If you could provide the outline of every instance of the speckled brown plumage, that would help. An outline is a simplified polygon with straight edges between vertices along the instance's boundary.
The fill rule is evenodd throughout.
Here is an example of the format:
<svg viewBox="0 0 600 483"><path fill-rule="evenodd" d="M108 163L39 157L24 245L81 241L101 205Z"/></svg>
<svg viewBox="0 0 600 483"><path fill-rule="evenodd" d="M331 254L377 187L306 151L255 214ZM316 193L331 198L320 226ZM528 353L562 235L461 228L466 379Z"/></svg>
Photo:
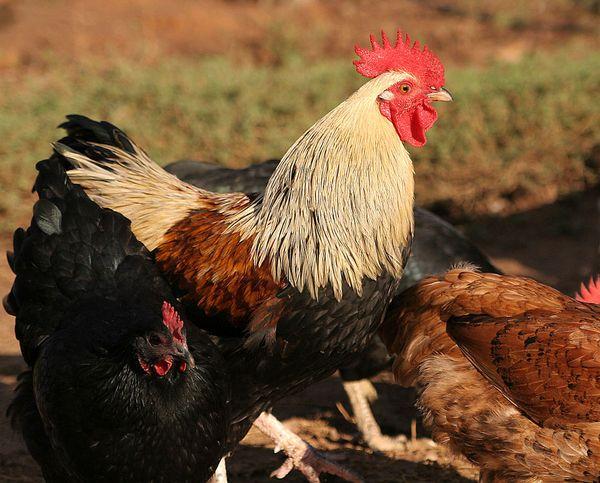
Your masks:
<svg viewBox="0 0 600 483"><path fill-rule="evenodd" d="M600 308L579 302L531 279L479 273L469 269L455 269L440 277L430 277L402 294L390 311L382 329L382 335L390 351L398 355L394 370L399 382L419 387L419 404L436 440L446 444L482 468L482 481L597 481L600 476Z"/></svg>

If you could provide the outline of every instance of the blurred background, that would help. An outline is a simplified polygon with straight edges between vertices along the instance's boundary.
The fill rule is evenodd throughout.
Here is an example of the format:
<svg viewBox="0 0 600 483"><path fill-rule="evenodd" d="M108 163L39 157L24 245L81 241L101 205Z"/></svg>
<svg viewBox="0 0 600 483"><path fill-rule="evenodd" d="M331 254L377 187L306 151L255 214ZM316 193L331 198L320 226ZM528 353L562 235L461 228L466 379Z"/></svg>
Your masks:
<svg viewBox="0 0 600 483"><path fill-rule="evenodd" d="M401 28L436 52L447 67L447 85L456 102L439 108L439 119L424 148L412 150L417 180L417 201L457 225L506 271L532 276L571 294L594 269L598 237L598 184L600 177L600 0L398 0L394 1L332 0L0 0L0 252L8 249L13 229L29 221L33 199L30 193L36 161L48 155L51 143L61 135L56 128L66 113L78 113L111 121L126 131L161 164L188 157L239 167L281 156L301 132L364 82L352 66L354 43L368 44L368 33ZM344 399L337 385L326 382L280 407L289 424L321 448L344 453L351 466L369 474L368 481L469 481L477 475L466 465L426 446L412 454L377 456L354 450L353 429L330 402ZM0 424L0 481L39 481L37 470L3 420ZM232 481L265 481L280 458L271 454L257 435L232 460ZM21 364L10 316L0 314L0 412L4 410ZM379 400L385 430L408 431L409 418L399 423L394 413L411 407L393 387ZM12 278L3 256L0 265L0 293L6 293Z"/></svg>

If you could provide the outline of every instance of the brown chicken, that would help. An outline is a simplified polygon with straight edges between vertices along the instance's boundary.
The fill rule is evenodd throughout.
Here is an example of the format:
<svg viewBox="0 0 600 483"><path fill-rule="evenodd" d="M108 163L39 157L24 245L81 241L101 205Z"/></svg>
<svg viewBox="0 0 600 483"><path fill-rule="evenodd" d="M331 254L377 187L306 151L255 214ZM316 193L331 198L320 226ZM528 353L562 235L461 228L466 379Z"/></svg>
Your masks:
<svg viewBox="0 0 600 483"><path fill-rule="evenodd" d="M445 444L481 468L481 481L597 481L600 476L600 307L576 300L529 278L480 273L469 267L454 269L439 277L430 277L404 292L394 303L381 330L388 349L398 356L393 371L401 384L418 387L419 405L436 441Z"/></svg>

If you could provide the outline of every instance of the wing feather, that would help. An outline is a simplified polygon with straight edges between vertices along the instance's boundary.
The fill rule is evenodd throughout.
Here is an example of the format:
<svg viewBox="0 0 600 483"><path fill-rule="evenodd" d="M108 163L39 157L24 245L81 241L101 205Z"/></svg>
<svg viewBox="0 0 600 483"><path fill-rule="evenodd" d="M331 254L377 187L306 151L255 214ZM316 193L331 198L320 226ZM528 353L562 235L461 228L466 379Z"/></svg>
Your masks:
<svg viewBox="0 0 600 483"><path fill-rule="evenodd" d="M447 332L477 369L506 397L538 424L551 427L566 424L600 421L600 320L595 312L583 304L570 300L560 311L542 310L530 310L514 317L465 316L448 318Z"/></svg>

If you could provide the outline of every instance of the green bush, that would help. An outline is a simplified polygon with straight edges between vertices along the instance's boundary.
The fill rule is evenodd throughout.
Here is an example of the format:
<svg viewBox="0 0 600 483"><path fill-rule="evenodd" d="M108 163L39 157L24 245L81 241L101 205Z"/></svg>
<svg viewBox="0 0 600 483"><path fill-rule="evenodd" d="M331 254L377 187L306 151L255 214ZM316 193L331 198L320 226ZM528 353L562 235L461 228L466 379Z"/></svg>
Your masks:
<svg viewBox="0 0 600 483"><path fill-rule="evenodd" d="M239 66L222 59L200 59L193 61L174 58L159 65L133 65L112 59L108 66L88 65L73 66L53 60L45 72L29 76L0 78L0 183L4 191L0 200L0 230L7 232L29 215L31 207L28 193L34 177L33 163L49 153L50 143L61 134L54 128L68 112L109 120L126 130L161 164L184 157L213 160L236 167L281 155L308 126L363 83L348 60L309 64L297 58L276 67ZM419 203L440 204L461 214L512 209L520 199L546 200L596 181L600 140L599 117L600 53L577 58L565 54L528 58L515 65L497 65L481 70L450 70L446 81L457 102L439 107L439 123L431 130L426 148L412 150L416 165Z"/></svg>

